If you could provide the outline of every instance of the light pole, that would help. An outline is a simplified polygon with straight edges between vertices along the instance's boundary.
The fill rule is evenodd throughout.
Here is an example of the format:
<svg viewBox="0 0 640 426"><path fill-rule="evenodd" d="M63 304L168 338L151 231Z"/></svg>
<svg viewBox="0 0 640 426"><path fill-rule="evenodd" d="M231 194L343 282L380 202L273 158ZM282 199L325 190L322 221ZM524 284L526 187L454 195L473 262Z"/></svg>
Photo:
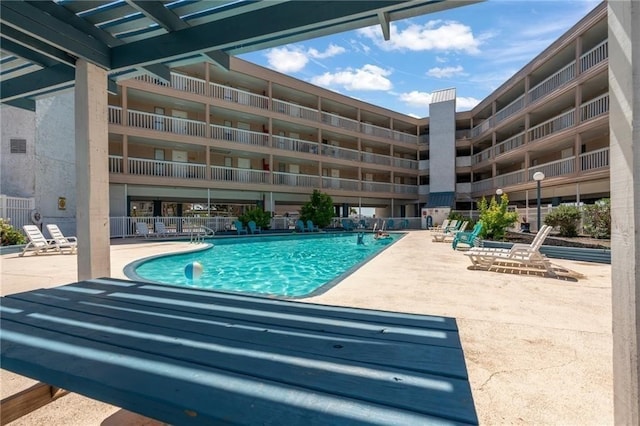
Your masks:
<svg viewBox="0 0 640 426"><path fill-rule="evenodd" d="M537 227L538 231L540 229L541 215L541 182L545 177L544 173L539 171L533 174L533 178L537 183Z"/></svg>
<svg viewBox="0 0 640 426"><path fill-rule="evenodd" d="M499 204L500 200L500 199L503 193L503 190L501 188L497 188L495 194L496 192L496 200Z"/></svg>

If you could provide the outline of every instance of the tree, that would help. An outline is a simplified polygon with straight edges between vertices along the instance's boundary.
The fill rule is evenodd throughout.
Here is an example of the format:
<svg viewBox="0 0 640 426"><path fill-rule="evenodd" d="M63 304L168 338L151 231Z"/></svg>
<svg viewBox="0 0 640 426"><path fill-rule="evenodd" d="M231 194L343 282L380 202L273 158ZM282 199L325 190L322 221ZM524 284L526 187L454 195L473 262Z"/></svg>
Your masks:
<svg viewBox="0 0 640 426"><path fill-rule="evenodd" d="M254 221L259 228L265 229L269 229L271 220L271 212L265 211L261 207L257 207L252 209L248 210L242 215L238 219L245 225L247 225L249 221Z"/></svg>
<svg viewBox="0 0 640 426"><path fill-rule="evenodd" d="M304 221L311 220L320 228L324 228L330 224L334 215L334 210L332 198L329 195L318 190L314 190L310 198L310 201L306 202L302 207L300 217Z"/></svg>
<svg viewBox="0 0 640 426"><path fill-rule="evenodd" d="M584 229L586 233L594 238L610 238L611 234L611 216L610 209L611 207L609 198L605 198L597 201L592 205L586 205L583 211Z"/></svg>
<svg viewBox="0 0 640 426"><path fill-rule="evenodd" d="M577 231L578 225L582 215L578 207L567 205L560 205L545 217L544 222L547 225L560 228L560 236L565 237L574 237L578 235Z"/></svg>
<svg viewBox="0 0 640 426"><path fill-rule="evenodd" d="M483 238L497 240L503 240L507 229L518 221L518 216L517 212L509 212L508 209L509 200L507 194L502 194L499 204L495 197L489 202L483 197L480 201L478 207L480 212L479 221L484 225L480 234Z"/></svg>

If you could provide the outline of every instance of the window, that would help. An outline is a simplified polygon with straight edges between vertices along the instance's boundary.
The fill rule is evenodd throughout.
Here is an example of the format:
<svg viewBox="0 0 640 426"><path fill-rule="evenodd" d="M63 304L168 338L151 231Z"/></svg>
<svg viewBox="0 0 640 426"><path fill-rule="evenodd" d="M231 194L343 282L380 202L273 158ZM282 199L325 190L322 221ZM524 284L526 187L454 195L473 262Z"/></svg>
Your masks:
<svg viewBox="0 0 640 426"><path fill-rule="evenodd" d="M24 139L11 139L10 142L10 152L13 154L26 154L26 140Z"/></svg>

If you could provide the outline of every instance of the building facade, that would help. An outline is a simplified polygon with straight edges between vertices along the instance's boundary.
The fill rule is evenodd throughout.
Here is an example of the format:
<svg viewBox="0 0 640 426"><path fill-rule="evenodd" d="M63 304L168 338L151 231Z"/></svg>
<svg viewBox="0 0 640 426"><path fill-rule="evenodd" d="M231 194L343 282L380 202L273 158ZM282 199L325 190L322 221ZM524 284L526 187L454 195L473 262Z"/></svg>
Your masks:
<svg viewBox="0 0 640 426"><path fill-rule="evenodd" d="M541 195L543 204L591 202L609 195L609 164L607 15L606 3L601 4L471 111L455 113L455 88L434 92L429 117L418 119L341 95L233 57L228 70L209 62L174 67L169 84L147 75L120 81L118 95L108 95L110 216L186 216L204 211L217 215L236 216L254 205L279 214L298 210L315 188L329 194L336 204L336 216L345 216L358 207L372 207L380 217L418 217L423 206L448 206L469 211L480 197L493 195L498 188L507 193L512 203L523 207L536 202L534 172L544 172ZM35 123L44 123L43 113L55 128L36 130L36 146L46 146L33 159L52 159L67 164L74 154L57 152L55 147L73 136L73 96L65 94L56 102L38 101ZM48 196L67 199L65 215L73 215L74 203L68 184L74 178L68 166L56 192L45 191ZM38 171L43 187L48 182L46 171ZM28 188L19 190L25 196L30 196ZM3 154L3 170L9 157ZM72 125L56 124L65 120ZM12 191L16 180L10 179Z"/></svg>

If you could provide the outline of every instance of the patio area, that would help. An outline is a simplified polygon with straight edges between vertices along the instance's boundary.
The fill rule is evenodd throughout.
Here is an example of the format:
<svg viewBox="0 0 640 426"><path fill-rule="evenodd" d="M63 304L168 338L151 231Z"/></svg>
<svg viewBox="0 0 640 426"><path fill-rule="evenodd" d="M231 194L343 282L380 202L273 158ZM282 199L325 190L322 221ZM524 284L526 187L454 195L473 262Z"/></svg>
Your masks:
<svg viewBox="0 0 640 426"><path fill-rule="evenodd" d="M592 425L613 424L611 313L611 265L557 260L552 262L585 277L560 279L469 270L470 262L462 253L453 251L448 244L432 243L429 231L413 231L326 293L303 301L315 303L452 317L456 319L478 418L481 424L573 424ZM2 255L2 295L76 282L76 257L70 255L26 256L20 259L17 254ZM121 424L124 414L117 408L73 394L64 397L16 421L15 425L51 424L80 425ZM135 259L169 251L189 250L193 245L172 241L147 241L111 240L112 278L124 278L122 267ZM2 398L29 386L33 382L2 370ZM137 418L136 423L143 424L149 420Z"/></svg>

